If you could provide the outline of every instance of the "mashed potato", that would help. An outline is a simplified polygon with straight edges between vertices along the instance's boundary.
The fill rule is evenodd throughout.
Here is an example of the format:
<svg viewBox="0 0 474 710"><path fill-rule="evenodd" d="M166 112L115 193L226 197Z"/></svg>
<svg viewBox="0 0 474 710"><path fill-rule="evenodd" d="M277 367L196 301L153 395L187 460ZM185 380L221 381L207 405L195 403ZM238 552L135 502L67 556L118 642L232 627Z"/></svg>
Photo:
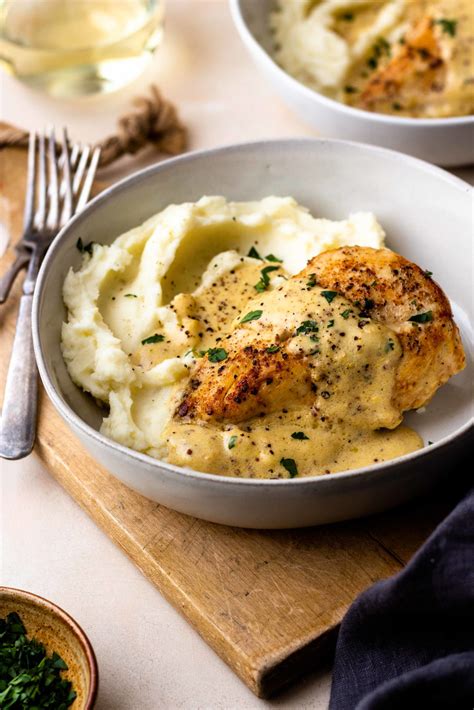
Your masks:
<svg viewBox="0 0 474 710"><path fill-rule="evenodd" d="M474 112L474 68L472 44L474 35L474 4L471 0L279 0L276 11L271 14L270 21L275 43L275 58L286 71L303 83L332 98L365 110L418 117L438 117L468 115Z"/></svg>
<svg viewBox="0 0 474 710"><path fill-rule="evenodd" d="M167 448L162 433L172 414L174 398L187 381L189 369L203 350L218 345L221 333L226 331L240 308L255 295L254 287L262 268L262 258L279 268L269 272L270 290L283 281L285 273L293 276L306 265L309 259L323 251L346 245L382 247L385 234L372 213L357 213L342 221L314 218L291 198L268 197L258 202L232 203L221 197L204 197L195 203L171 205L136 228L115 239L108 247L96 244L85 255L79 271L70 270L64 284L63 295L68 314L62 329L62 352L73 381L104 405L103 433L124 445L159 458L166 458Z"/></svg>

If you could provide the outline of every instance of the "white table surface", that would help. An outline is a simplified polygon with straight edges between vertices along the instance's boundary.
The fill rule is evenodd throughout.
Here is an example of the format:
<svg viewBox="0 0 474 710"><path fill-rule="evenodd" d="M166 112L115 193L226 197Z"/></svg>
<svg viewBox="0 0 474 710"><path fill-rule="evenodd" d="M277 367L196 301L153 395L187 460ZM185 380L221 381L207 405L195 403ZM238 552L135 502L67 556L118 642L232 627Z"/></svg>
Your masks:
<svg viewBox="0 0 474 710"><path fill-rule="evenodd" d="M99 662L100 682L97 710L213 709L219 710L275 708L324 710L329 702L330 674L327 669L313 675L270 702L257 699L122 553L61 488L34 455L20 462L0 461L0 583L29 590L57 602L77 619L92 641ZM317 135L274 95L255 70L234 30L225 0L168 0L165 40L145 74L132 85L110 96L63 101L33 92L9 76L0 74L0 118L28 129L48 124L67 125L73 138L96 141L113 131L118 114L127 108L132 97L144 92L151 81L158 83L164 94L175 102L190 133L190 148L195 149L262 138ZM145 163L142 159L108 170L107 179L113 179ZM458 174L473 182L474 170L461 170ZM2 348L0 357L9 356Z"/></svg>

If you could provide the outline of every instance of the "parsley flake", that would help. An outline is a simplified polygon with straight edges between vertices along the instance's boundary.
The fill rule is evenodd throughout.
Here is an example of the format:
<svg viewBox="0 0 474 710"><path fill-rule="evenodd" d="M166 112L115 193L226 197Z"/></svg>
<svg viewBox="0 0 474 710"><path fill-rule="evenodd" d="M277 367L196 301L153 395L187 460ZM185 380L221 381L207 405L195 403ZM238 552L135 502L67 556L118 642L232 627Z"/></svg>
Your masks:
<svg viewBox="0 0 474 710"><path fill-rule="evenodd" d="M135 298L139 297L135 294L131 293L127 293L123 295L125 296L123 297L130 298Z"/></svg>
<svg viewBox="0 0 474 710"><path fill-rule="evenodd" d="M316 286L317 284L316 275L314 274L310 274L307 282L306 285L308 288L312 288Z"/></svg>
<svg viewBox="0 0 474 710"><path fill-rule="evenodd" d="M273 345L266 348L266 352L269 353L275 353L279 351L280 350L280 346L278 345Z"/></svg>
<svg viewBox="0 0 474 710"><path fill-rule="evenodd" d="M332 328L334 325L335 321L332 319L328 321L327 328Z"/></svg>
<svg viewBox="0 0 474 710"><path fill-rule="evenodd" d="M253 286L258 292L262 292L266 290L270 283L270 279L268 275L270 273L281 268L280 266L265 266L261 271L261 277L259 282Z"/></svg>
<svg viewBox="0 0 474 710"><path fill-rule="evenodd" d="M238 439L237 435L233 435L229 438L228 445L228 449L232 449L236 446L237 440Z"/></svg>
<svg viewBox="0 0 474 710"><path fill-rule="evenodd" d="M272 254L268 254L265 258L266 261L282 263L283 261L283 260L278 258Z"/></svg>
<svg viewBox="0 0 474 710"><path fill-rule="evenodd" d="M456 35L458 20L454 19L440 18L442 19L435 20L434 23L440 26L443 32L447 34L452 37Z"/></svg>
<svg viewBox="0 0 474 710"><path fill-rule="evenodd" d="M348 319L351 312L352 312L351 309L347 309L341 313L342 318L347 319Z"/></svg>
<svg viewBox="0 0 474 710"><path fill-rule="evenodd" d="M309 438L308 436L304 434L305 433L300 431L298 432L293 432L290 437L296 440L309 440Z"/></svg>
<svg viewBox="0 0 474 710"><path fill-rule="evenodd" d="M358 89L355 87L351 85L346 85L344 88L344 92L348 94L353 94L358 92Z"/></svg>
<svg viewBox="0 0 474 710"><path fill-rule="evenodd" d="M262 310L255 310L248 313L241 319L240 323L246 323L254 320L258 320L261 316L263 312Z"/></svg>
<svg viewBox="0 0 474 710"><path fill-rule="evenodd" d="M160 334L155 334L153 335L148 337L142 340L141 343L142 345L151 344L162 342L164 341L164 335Z"/></svg>
<svg viewBox="0 0 474 710"><path fill-rule="evenodd" d="M426 270L425 269L424 274L427 278L431 278L433 276L433 272L428 270Z"/></svg>
<svg viewBox="0 0 474 710"><path fill-rule="evenodd" d="M426 312L417 314L413 316L411 316L408 320L415 323L425 323L429 322L433 320L433 316L432 311L428 311Z"/></svg>
<svg viewBox="0 0 474 710"><path fill-rule="evenodd" d="M262 258L256 249L252 246L249 251L247 255L249 257L256 259L263 260Z"/></svg>
<svg viewBox="0 0 474 710"><path fill-rule="evenodd" d="M394 350L395 346L393 339L389 338L385 346L385 352L387 353L393 350Z"/></svg>
<svg viewBox="0 0 474 710"><path fill-rule="evenodd" d="M327 301L330 304L338 294L338 292L336 291L329 291L325 290L327 291L322 291L321 294Z"/></svg>
<svg viewBox="0 0 474 710"><path fill-rule="evenodd" d="M93 247L95 243L91 241L86 244L84 244L81 237L79 237L76 243L76 247L79 251L81 254L87 253L92 256L93 251Z"/></svg>
<svg viewBox="0 0 474 710"><path fill-rule="evenodd" d="M312 320L307 320L302 322L296 330L296 335L303 334L308 334L317 332L319 329L316 321Z"/></svg>
<svg viewBox="0 0 474 710"><path fill-rule="evenodd" d="M225 349L221 348L211 348L207 350L208 360L213 363L219 362L223 361L227 359L228 355Z"/></svg>
<svg viewBox="0 0 474 710"><path fill-rule="evenodd" d="M287 470L290 475L291 479L292 478L298 475L298 472L296 463L294 459L290 458L283 458L280 460L280 464Z"/></svg>

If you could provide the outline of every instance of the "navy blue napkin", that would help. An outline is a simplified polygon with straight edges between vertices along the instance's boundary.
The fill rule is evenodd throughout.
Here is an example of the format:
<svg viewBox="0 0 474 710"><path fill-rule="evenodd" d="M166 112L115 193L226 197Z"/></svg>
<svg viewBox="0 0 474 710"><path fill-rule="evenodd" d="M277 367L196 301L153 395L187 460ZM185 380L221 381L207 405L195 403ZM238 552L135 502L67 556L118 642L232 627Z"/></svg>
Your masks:
<svg viewBox="0 0 474 710"><path fill-rule="evenodd" d="M413 708L435 710L461 710L474 708L474 489L471 489L438 527L405 568L396 576L376 584L364 592L352 605L342 622L337 643L329 710L409 710Z"/></svg>

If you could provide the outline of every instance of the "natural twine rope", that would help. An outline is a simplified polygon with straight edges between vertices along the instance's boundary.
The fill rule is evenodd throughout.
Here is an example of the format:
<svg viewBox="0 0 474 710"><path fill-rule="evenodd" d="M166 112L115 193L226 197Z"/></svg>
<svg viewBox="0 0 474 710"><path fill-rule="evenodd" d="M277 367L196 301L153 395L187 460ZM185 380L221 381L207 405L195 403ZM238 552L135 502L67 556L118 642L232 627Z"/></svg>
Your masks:
<svg viewBox="0 0 474 710"><path fill-rule="evenodd" d="M174 105L162 97L156 85L150 85L150 96L137 98L132 102L136 109L118 118L118 129L116 134L105 139L98 144L101 149L100 166L105 167L127 154L134 154L151 143L158 152L174 155L181 153L186 149L187 139L187 131L180 121ZM9 147L27 147L29 135L27 131L14 127L0 129L0 150Z"/></svg>

